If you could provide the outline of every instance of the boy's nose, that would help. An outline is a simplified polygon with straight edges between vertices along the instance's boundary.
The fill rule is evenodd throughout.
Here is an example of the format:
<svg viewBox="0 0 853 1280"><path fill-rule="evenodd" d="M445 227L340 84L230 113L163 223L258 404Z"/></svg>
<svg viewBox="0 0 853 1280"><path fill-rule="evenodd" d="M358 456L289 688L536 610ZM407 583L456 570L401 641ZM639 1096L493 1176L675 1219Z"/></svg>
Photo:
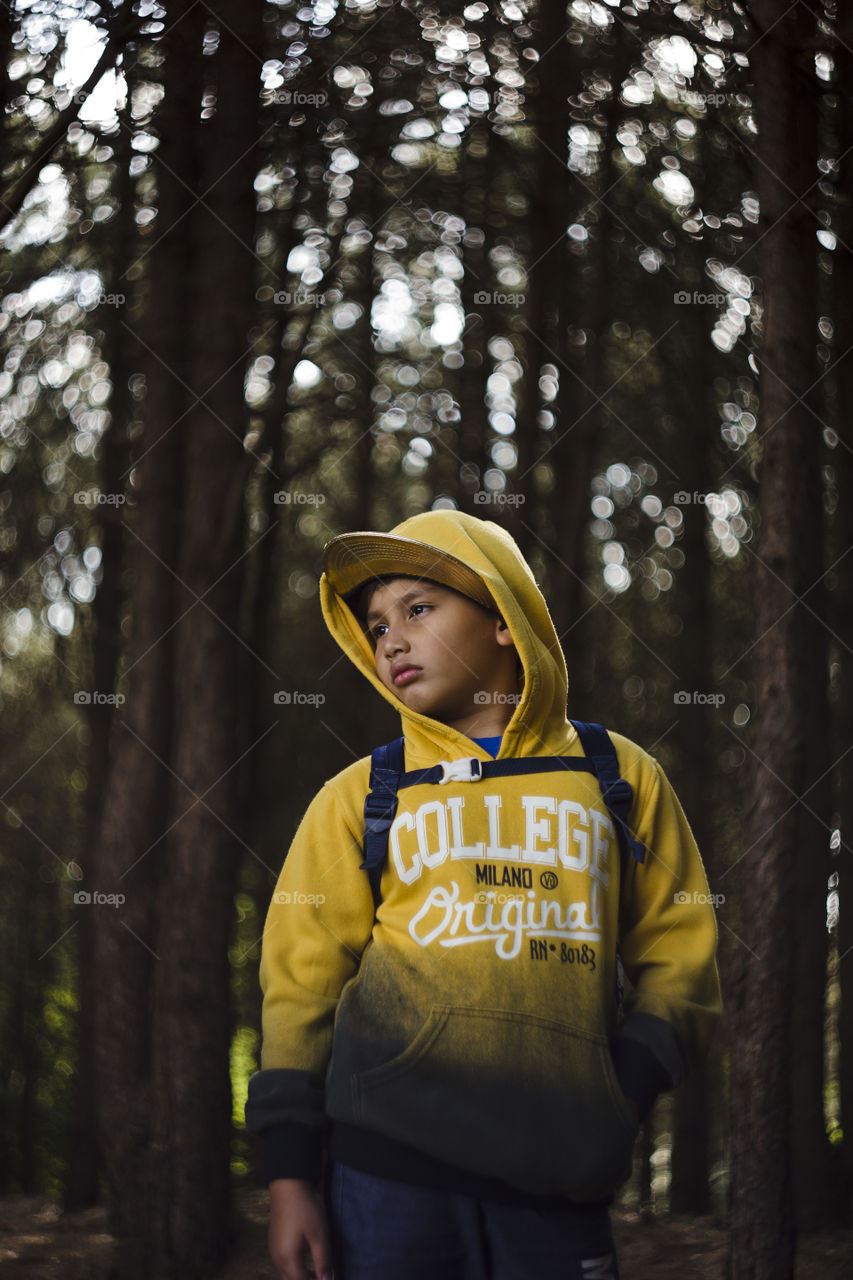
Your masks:
<svg viewBox="0 0 853 1280"><path fill-rule="evenodd" d="M388 630L383 638L381 642L384 655L390 659L396 654L408 648L408 643L402 633L389 626Z"/></svg>

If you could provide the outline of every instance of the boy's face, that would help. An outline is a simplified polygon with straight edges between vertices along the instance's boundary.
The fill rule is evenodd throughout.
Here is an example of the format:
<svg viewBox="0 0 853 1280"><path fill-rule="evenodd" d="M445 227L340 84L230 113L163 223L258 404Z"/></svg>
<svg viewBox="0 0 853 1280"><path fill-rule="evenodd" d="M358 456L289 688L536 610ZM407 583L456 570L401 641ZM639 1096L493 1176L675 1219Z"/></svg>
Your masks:
<svg viewBox="0 0 853 1280"><path fill-rule="evenodd" d="M399 576L372 589L366 614L366 629L374 651L376 671L382 683L410 709L464 731L482 736L503 731L515 708L515 702L493 697L520 692L516 651L508 628L500 618L458 592L426 580Z"/></svg>

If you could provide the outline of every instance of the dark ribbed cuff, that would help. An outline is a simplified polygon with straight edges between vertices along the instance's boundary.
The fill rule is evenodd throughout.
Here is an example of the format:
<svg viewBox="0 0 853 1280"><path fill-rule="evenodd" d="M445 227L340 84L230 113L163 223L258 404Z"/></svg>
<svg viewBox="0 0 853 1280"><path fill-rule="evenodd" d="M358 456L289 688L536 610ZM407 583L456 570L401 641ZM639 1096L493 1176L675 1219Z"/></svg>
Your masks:
<svg viewBox="0 0 853 1280"><path fill-rule="evenodd" d="M264 1183L280 1178L296 1178L319 1182L323 1173L325 1138L324 1130L315 1125L308 1125L293 1121L270 1126L262 1132L262 1155L261 1170Z"/></svg>
<svg viewBox="0 0 853 1280"><path fill-rule="evenodd" d="M649 1113L659 1093L672 1087L672 1080L666 1068L646 1045L630 1037L617 1035L611 1043L611 1051L616 1075L623 1093L637 1105L641 1121Z"/></svg>

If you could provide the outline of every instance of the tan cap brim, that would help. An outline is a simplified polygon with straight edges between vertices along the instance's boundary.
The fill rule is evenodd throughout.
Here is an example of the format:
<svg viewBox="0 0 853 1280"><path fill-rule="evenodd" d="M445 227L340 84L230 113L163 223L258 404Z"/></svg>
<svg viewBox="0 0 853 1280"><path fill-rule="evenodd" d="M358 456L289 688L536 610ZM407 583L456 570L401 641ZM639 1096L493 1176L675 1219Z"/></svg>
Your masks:
<svg viewBox="0 0 853 1280"><path fill-rule="evenodd" d="M425 543L401 536L371 532L354 532L338 536L326 544L323 551L323 567L329 581L337 593L344 597L374 577L398 574L427 578L460 592L490 611L500 612L482 579L459 559Z"/></svg>

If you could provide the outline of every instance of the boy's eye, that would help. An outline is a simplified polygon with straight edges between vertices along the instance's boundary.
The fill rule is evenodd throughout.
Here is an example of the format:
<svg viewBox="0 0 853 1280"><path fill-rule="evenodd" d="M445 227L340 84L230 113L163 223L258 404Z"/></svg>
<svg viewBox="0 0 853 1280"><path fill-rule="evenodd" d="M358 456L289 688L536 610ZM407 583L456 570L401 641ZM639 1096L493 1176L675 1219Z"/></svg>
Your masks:
<svg viewBox="0 0 853 1280"><path fill-rule="evenodd" d="M370 637L375 641L381 638L383 632L386 628L386 624L377 623L369 631ZM417 604L410 606L409 613L419 615L418 611L431 608L430 604Z"/></svg>

